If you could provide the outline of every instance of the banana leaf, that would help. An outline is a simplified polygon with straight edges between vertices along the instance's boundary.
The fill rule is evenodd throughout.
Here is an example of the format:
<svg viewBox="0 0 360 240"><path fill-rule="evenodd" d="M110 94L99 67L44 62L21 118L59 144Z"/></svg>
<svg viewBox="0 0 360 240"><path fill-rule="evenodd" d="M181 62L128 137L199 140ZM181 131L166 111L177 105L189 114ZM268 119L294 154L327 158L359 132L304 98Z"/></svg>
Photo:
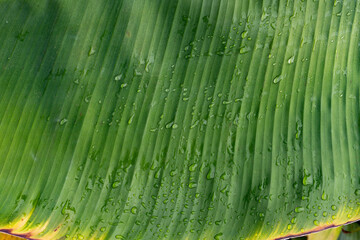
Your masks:
<svg viewBox="0 0 360 240"><path fill-rule="evenodd" d="M360 220L360 1L353 0L64 0L0 0L0 230L30 239L272 239L285 238Z"/></svg>

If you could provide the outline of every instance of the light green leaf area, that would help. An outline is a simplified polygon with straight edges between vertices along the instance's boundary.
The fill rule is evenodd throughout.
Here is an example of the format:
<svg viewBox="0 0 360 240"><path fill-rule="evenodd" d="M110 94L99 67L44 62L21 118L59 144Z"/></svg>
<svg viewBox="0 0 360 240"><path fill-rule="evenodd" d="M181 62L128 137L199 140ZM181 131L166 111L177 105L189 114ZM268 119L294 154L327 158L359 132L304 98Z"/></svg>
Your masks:
<svg viewBox="0 0 360 240"><path fill-rule="evenodd" d="M272 239L314 231L360 219L360 49L360 1L352 0L335 1L313 0L82 0L0 0L0 230L37 239Z"/></svg>
<svg viewBox="0 0 360 240"><path fill-rule="evenodd" d="M342 226L338 227L337 227L325 230L315 233L309 234L307 237L308 240L338 240L340 235L342 231Z"/></svg>

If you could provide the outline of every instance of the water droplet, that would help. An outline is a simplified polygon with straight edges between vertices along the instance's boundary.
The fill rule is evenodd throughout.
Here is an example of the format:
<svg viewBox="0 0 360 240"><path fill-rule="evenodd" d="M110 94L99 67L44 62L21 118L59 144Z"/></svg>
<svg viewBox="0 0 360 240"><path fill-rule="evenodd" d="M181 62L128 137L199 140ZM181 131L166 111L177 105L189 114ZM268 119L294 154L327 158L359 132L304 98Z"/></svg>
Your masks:
<svg viewBox="0 0 360 240"><path fill-rule="evenodd" d="M289 63L287 64L291 64L294 63L295 57L296 56L293 56L289 58L287 62Z"/></svg>
<svg viewBox="0 0 360 240"><path fill-rule="evenodd" d="M128 121L128 125L130 125L132 122L135 115L136 114L132 114Z"/></svg>
<svg viewBox="0 0 360 240"><path fill-rule="evenodd" d="M195 163L191 165L190 165L188 169L189 169L190 172L194 172L196 170L197 164Z"/></svg>
<svg viewBox="0 0 360 240"><path fill-rule="evenodd" d="M88 56L90 56L94 55L96 51L95 50L93 47L90 47L88 54Z"/></svg>
<svg viewBox="0 0 360 240"><path fill-rule="evenodd" d="M135 76L142 76L142 72L140 70L136 69L134 73Z"/></svg>
<svg viewBox="0 0 360 240"><path fill-rule="evenodd" d="M170 173L171 178L172 177L176 175L177 173L177 171L175 170L171 170Z"/></svg>
<svg viewBox="0 0 360 240"><path fill-rule="evenodd" d="M91 95L87 96L86 96L84 100L86 103L89 103L91 98Z"/></svg>
<svg viewBox="0 0 360 240"><path fill-rule="evenodd" d="M115 76L114 80L116 81L120 81L121 80L123 75L122 74L118 74L120 75Z"/></svg>
<svg viewBox="0 0 360 240"><path fill-rule="evenodd" d="M315 220L313 221L314 225L319 226L319 221L317 220Z"/></svg>
<svg viewBox="0 0 360 240"><path fill-rule="evenodd" d="M328 198L327 194L323 191L321 198L322 200L326 200Z"/></svg>
<svg viewBox="0 0 360 240"><path fill-rule="evenodd" d="M292 229L292 225L290 224L288 224L287 229L290 230Z"/></svg>
<svg viewBox="0 0 360 240"><path fill-rule="evenodd" d="M243 47L241 47L240 50L240 54L244 54L250 52L250 48L245 46Z"/></svg>
<svg viewBox="0 0 360 240"><path fill-rule="evenodd" d="M246 30L242 32L241 36L243 39L247 37L248 31L246 31Z"/></svg>
<svg viewBox="0 0 360 240"><path fill-rule="evenodd" d="M136 208L135 206L131 208L131 212L132 214L136 214L137 212L137 206Z"/></svg>
<svg viewBox="0 0 360 240"><path fill-rule="evenodd" d="M304 174L303 183L303 185L306 185L304 186L308 185L312 185L313 183L313 179L311 175L309 174L310 175Z"/></svg>
<svg viewBox="0 0 360 240"><path fill-rule="evenodd" d="M189 185L188 185L190 189L192 189L196 187L198 185L195 183L189 183Z"/></svg>
<svg viewBox="0 0 360 240"><path fill-rule="evenodd" d="M331 208L334 212L337 208L335 205L332 205Z"/></svg>
<svg viewBox="0 0 360 240"><path fill-rule="evenodd" d="M283 75L280 75L278 76L273 79L273 83L276 84L280 82L283 78Z"/></svg>
<svg viewBox="0 0 360 240"><path fill-rule="evenodd" d="M355 193L356 196L360 196L360 189L356 189L354 193Z"/></svg>
<svg viewBox="0 0 360 240"><path fill-rule="evenodd" d="M121 240L125 239L125 237L121 235L116 235L115 238L118 239L123 239Z"/></svg>
<svg viewBox="0 0 360 240"><path fill-rule="evenodd" d="M122 184L118 181L115 181L114 183L113 181L112 188L116 188L120 186Z"/></svg>
<svg viewBox="0 0 360 240"><path fill-rule="evenodd" d="M65 118L63 118L60 122L60 124L61 126L67 123L69 121Z"/></svg>
<svg viewBox="0 0 360 240"><path fill-rule="evenodd" d="M214 238L215 240L219 240L222 239L223 233L219 233L215 235Z"/></svg>
<svg viewBox="0 0 360 240"><path fill-rule="evenodd" d="M296 213L299 213L304 211L304 208L302 207L296 207L295 210Z"/></svg>
<svg viewBox="0 0 360 240"><path fill-rule="evenodd" d="M107 229L105 227L101 227L100 230L102 232L103 232Z"/></svg>

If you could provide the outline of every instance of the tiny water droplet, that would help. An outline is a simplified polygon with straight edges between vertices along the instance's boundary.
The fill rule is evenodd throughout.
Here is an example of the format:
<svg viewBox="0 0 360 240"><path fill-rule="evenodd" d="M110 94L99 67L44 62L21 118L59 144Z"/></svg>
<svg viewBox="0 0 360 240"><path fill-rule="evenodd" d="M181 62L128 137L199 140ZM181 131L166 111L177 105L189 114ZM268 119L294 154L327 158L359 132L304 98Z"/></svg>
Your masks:
<svg viewBox="0 0 360 240"><path fill-rule="evenodd" d="M244 54L249 52L250 50L250 48L245 46L243 47L241 47L240 50L240 54Z"/></svg>
<svg viewBox="0 0 360 240"><path fill-rule="evenodd" d="M287 64L291 64L294 63L295 57L296 56L293 56L289 58L287 62L289 63Z"/></svg>
<svg viewBox="0 0 360 240"><path fill-rule="evenodd" d="M131 208L131 212L132 214L136 214L137 212L137 206L136 208L135 206Z"/></svg>
<svg viewBox="0 0 360 240"><path fill-rule="evenodd" d="M246 31L246 30L242 32L241 36L243 39L247 37L248 31Z"/></svg>
<svg viewBox="0 0 360 240"><path fill-rule="evenodd" d="M313 179L311 175L309 174L308 176L306 173L303 179L303 185L306 185L304 186L308 185L312 185L313 183Z"/></svg>
<svg viewBox="0 0 360 240"><path fill-rule="evenodd" d="M128 125L130 125L132 122L135 115L136 114L132 114L128 121Z"/></svg>
<svg viewBox="0 0 360 240"><path fill-rule="evenodd" d="M165 125L165 128L169 129L173 127L174 123L175 122L169 122L169 123Z"/></svg>
<svg viewBox="0 0 360 240"><path fill-rule="evenodd" d="M196 183L189 183L188 187L191 189L195 188L197 185Z"/></svg>
<svg viewBox="0 0 360 240"><path fill-rule="evenodd" d="M196 169L197 165L195 162L193 165L192 163L189 167L189 171L191 172L194 172Z"/></svg>
<svg viewBox="0 0 360 240"><path fill-rule="evenodd" d="M319 226L319 221L317 220L315 220L313 221L314 225Z"/></svg>
<svg viewBox="0 0 360 240"><path fill-rule="evenodd" d="M116 188L120 186L122 184L118 181L115 181L114 183L113 181L112 188Z"/></svg>
<svg viewBox="0 0 360 240"><path fill-rule="evenodd" d="M122 74L118 74L120 75L115 76L114 80L116 81L120 81L122 78Z"/></svg>
<svg viewBox="0 0 360 240"><path fill-rule="evenodd" d="M302 207L296 207L295 210L296 213L299 213L304 211L304 208Z"/></svg>
<svg viewBox="0 0 360 240"><path fill-rule="evenodd" d="M337 208L335 205L332 205L331 208L334 212Z"/></svg>
<svg viewBox="0 0 360 240"><path fill-rule="evenodd" d="M222 239L223 233L217 233L214 237L215 240L219 240Z"/></svg>
<svg viewBox="0 0 360 240"><path fill-rule="evenodd" d="M328 198L327 194L323 191L321 198L322 200L326 200Z"/></svg>
<svg viewBox="0 0 360 240"><path fill-rule="evenodd" d="M90 56L94 55L96 51L95 50L93 47L90 47L88 54L88 56Z"/></svg>
<svg viewBox="0 0 360 240"><path fill-rule="evenodd" d="M273 79L273 83L276 84L280 82L283 78L283 77L284 76L280 75L278 76Z"/></svg>
<svg viewBox="0 0 360 240"><path fill-rule="evenodd" d="M60 124L61 126L67 123L69 121L65 118L63 118L60 122Z"/></svg>

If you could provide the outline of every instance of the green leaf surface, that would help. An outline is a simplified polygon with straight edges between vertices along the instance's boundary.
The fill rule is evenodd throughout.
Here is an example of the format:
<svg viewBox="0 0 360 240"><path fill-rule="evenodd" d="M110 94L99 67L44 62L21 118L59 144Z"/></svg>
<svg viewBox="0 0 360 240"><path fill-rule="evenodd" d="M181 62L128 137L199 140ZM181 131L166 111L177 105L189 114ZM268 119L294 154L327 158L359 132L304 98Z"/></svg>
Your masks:
<svg viewBox="0 0 360 240"><path fill-rule="evenodd" d="M342 227L335 227L337 228L333 228L325 230L315 233L309 234L307 238L309 240L338 240L340 235L342 231Z"/></svg>
<svg viewBox="0 0 360 240"><path fill-rule="evenodd" d="M0 0L0 230L35 239L271 239L306 233L360 219L360 64L360 0L346 0L136 0Z"/></svg>
<svg viewBox="0 0 360 240"><path fill-rule="evenodd" d="M355 223L351 224L344 226L340 236L339 239L340 240L355 240L360 239L360 224L358 223Z"/></svg>

